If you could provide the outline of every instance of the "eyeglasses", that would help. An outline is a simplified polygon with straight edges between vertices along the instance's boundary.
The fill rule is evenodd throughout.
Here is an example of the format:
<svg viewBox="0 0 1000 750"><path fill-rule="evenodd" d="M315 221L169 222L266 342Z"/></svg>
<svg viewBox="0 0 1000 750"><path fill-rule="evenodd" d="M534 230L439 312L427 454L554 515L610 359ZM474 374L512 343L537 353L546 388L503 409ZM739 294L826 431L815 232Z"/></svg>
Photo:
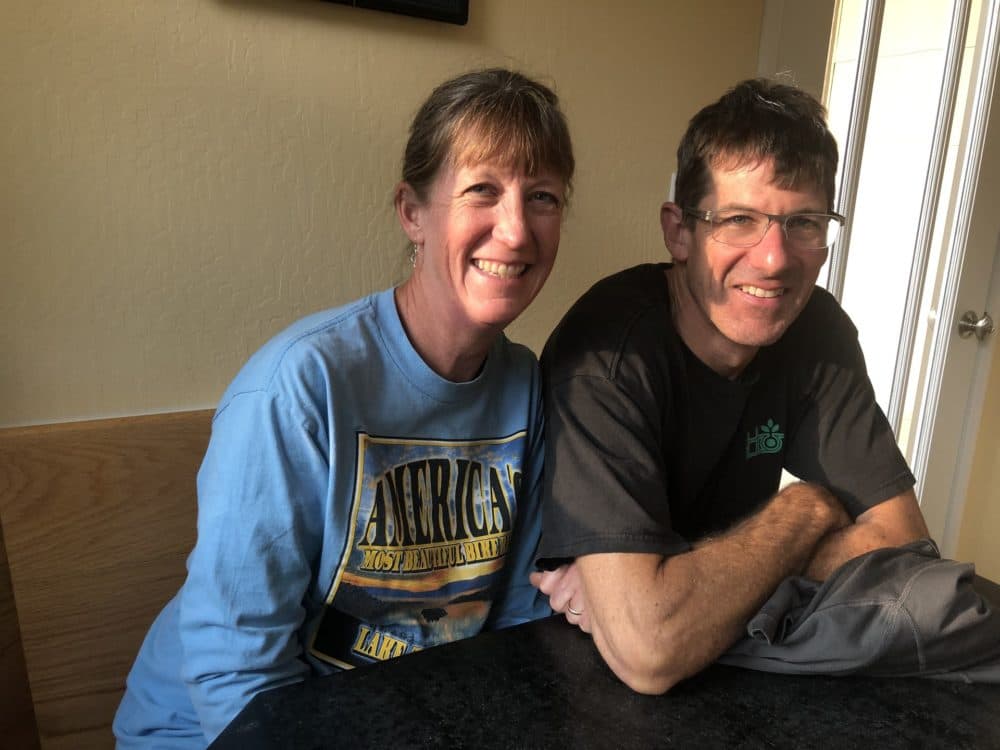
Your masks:
<svg viewBox="0 0 1000 750"><path fill-rule="evenodd" d="M785 215L774 215L748 209L705 210L684 208L683 213L710 224L709 235L717 241L734 247L749 248L760 243L773 222L779 222L787 242L798 250L819 250L827 248L834 243L846 219L841 215L834 213L796 213Z"/></svg>

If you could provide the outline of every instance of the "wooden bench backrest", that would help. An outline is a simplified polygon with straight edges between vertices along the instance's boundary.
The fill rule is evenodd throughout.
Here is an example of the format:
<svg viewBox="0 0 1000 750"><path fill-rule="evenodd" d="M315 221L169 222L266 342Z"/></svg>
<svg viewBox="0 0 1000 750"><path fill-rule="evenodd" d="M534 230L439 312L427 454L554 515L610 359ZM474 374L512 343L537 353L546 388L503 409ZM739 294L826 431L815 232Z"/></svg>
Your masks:
<svg viewBox="0 0 1000 750"><path fill-rule="evenodd" d="M124 688L124 680L150 623L183 580L185 559L195 540L196 508L195 477L208 441L212 411L189 412L0 430L0 519L34 715L42 748L112 748L110 725Z"/></svg>

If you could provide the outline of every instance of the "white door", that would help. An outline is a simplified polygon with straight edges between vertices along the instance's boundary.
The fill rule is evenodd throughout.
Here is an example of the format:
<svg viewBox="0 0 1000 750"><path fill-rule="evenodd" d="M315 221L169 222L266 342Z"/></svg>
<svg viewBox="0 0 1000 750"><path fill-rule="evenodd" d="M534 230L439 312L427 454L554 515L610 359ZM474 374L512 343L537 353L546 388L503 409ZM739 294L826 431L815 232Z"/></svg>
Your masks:
<svg viewBox="0 0 1000 750"><path fill-rule="evenodd" d="M981 339L976 335L959 336L959 320L963 314L971 311L976 319L986 312L995 323L1000 319L1000 87L995 87L992 98L991 117L985 132L983 156L971 212L964 261L957 277L953 299L948 308L948 318L939 317L943 326L947 326L942 335L943 356L936 407L929 411L930 423L924 433L924 453L916 458L923 465L922 508L931 530L946 556L954 556L961 524L975 444L982 419L1000 419L1000 415L986 415L982 413L986 384L998 343L996 334Z"/></svg>

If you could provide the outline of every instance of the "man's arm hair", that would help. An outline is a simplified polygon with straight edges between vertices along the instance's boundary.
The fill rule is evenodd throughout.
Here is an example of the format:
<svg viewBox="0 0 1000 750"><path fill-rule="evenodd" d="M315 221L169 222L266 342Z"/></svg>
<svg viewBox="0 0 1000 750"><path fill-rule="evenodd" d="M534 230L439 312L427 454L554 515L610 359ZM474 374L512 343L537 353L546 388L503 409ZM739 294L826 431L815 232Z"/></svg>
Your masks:
<svg viewBox="0 0 1000 750"><path fill-rule="evenodd" d="M643 553L605 553L586 555L577 559L589 624L597 648L614 673L634 690L643 693L661 693L707 666L738 639L746 623L785 577L802 572L813 559L819 542L851 522L841 505L824 487L796 482L778 493L758 512L724 534L698 543L692 551L672 556Z"/></svg>

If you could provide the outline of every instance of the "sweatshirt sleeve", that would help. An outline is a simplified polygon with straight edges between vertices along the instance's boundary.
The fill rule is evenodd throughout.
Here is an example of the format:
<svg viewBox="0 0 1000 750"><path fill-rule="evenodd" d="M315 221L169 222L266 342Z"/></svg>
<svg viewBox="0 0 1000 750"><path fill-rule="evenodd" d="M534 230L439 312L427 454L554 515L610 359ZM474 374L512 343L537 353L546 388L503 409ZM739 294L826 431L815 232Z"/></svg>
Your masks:
<svg viewBox="0 0 1000 750"><path fill-rule="evenodd" d="M297 633L305 618L303 598L312 576L311 561L319 555L322 503L329 474L328 455L317 436L317 421L288 400L262 390L236 394L216 415L209 447L198 477L198 541L188 560L188 576L181 591L179 621L183 658L181 672L208 741L212 741L257 692L301 680L308 670Z"/></svg>
<svg viewBox="0 0 1000 750"><path fill-rule="evenodd" d="M529 574L533 571L541 533L541 498L544 454L544 421L537 365L531 388L531 426L528 436L527 453L518 500L517 513L511 548L506 564L505 586L492 607L490 616L485 627L489 629L501 629L553 614L546 597L530 583Z"/></svg>

